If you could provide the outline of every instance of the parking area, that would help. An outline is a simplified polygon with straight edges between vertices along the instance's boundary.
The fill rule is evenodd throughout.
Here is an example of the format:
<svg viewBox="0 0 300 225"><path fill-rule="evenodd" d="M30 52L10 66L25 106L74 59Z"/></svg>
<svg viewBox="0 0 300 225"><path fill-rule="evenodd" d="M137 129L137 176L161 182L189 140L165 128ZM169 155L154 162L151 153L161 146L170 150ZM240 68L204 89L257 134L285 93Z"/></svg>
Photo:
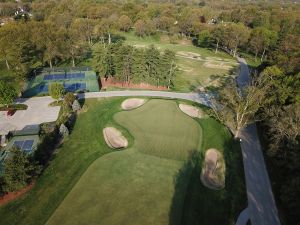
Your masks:
<svg viewBox="0 0 300 225"><path fill-rule="evenodd" d="M36 97L28 99L21 98L15 102L25 104L28 106L27 110L19 110L12 116L7 116L7 111L0 111L0 135L5 135L10 131L14 131L21 130L25 127L31 125L36 125L47 122L52 122L57 120L59 114L60 108L59 106L51 107L50 108L49 104L54 101L51 97L48 96L44 97Z"/></svg>

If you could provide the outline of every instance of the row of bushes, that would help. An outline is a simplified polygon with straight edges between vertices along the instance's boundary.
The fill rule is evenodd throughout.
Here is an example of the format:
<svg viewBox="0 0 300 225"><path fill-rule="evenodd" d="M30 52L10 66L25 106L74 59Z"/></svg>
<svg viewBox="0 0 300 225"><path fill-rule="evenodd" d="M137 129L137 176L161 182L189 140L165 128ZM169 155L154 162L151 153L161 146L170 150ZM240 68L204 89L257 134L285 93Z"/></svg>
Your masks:
<svg viewBox="0 0 300 225"><path fill-rule="evenodd" d="M0 106L0 111L16 110L25 110L29 107L27 105L23 104L11 104L7 106Z"/></svg>

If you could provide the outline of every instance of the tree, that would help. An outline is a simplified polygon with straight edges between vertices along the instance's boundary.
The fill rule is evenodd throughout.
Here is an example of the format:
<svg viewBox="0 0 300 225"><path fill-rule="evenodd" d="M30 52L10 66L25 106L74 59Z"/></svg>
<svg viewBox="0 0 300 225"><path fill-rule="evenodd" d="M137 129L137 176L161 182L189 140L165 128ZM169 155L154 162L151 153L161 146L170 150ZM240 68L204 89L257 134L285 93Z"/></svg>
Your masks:
<svg viewBox="0 0 300 225"><path fill-rule="evenodd" d="M2 180L2 188L1 188L4 193L9 192L16 191L24 187L31 182L33 178L37 176L41 171L41 167L37 165L35 161L32 160L28 154L21 150L17 148L14 148L10 150L12 157L9 158L5 161L4 172Z"/></svg>
<svg viewBox="0 0 300 225"><path fill-rule="evenodd" d="M46 28L46 30L44 34L45 51L44 54L44 60L48 62L50 67L52 68L53 66L53 60L56 58L62 57L64 56L63 52L64 42L64 31L59 29L59 28L52 24L48 24Z"/></svg>
<svg viewBox="0 0 300 225"><path fill-rule="evenodd" d="M269 104L283 105L290 101L294 102L293 98L296 97L296 96L294 91L298 89L300 86L299 82L296 76L290 76L284 73L281 69L276 66L266 67L265 69L261 74L262 78L266 80L266 81L270 87L270 92L267 93L268 99ZM298 87L294 86L295 84L297 85L298 83Z"/></svg>
<svg viewBox="0 0 300 225"><path fill-rule="evenodd" d="M198 38L198 45L202 47L209 47L209 44L210 46L212 36L209 30L203 30L199 33Z"/></svg>
<svg viewBox="0 0 300 225"><path fill-rule="evenodd" d="M217 26L216 28L212 30L212 34L211 37L215 42L216 46L215 53L217 53L219 48L219 45L224 38L225 34L225 30L223 26Z"/></svg>
<svg viewBox="0 0 300 225"><path fill-rule="evenodd" d="M215 116L229 128L236 138L238 138L240 134L240 130L250 124L260 119L256 115L258 110L265 105L267 89L268 89L267 85L263 81L262 79L255 79L252 84L246 87L241 90L236 86L235 80L231 79L223 86L220 92L217 97L213 101L213 105L212 109Z"/></svg>
<svg viewBox="0 0 300 225"><path fill-rule="evenodd" d="M72 105L76 98L72 92L67 92L69 93L66 93L64 97L64 101L67 105L72 106Z"/></svg>
<svg viewBox="0 0 300 225"><path fill-rule="evenodd" d="M145 50L145 60L146 72L147 76L146 77L146 81L153 84L159 84L161 78L160 63L161 63L160 58L160 53L158 49L157 49L152 45Z"/></svg>
<svg viewBox="0 0 300 225"><path fill-rule="evenodd" d="M55 82L53 84L52 82L49 86L49 93L51 97L57 100L58 100L63 96L64 92L64 86L62 84Z"/></svg>
<svg viewBox="0 0 300 225"><path fill-rule="evenodd" d="M163 54L161 58L161 61L162 67L161 71L164 77L165 81L164 80L164 85L166 85L169 90L171 85L172 85L172 81L175 76L177 71L177 67L175 62L176 58L175 56L175 52L168 49L166 49Z"/></svg>
<svg viewBox="0 0 300 225"><path fill-rule="evenodd" d="M14 99L17 95L17 92L13 85L0 80L0 104L6 105L8 107L9 104L13 103Z"/></svg>
<svg viewBox="0 0 300 225"><path fill-rule="evenodd" d="M131 19L127 16L126 15L122 15L118 20L118 26L121 31L123 31L127 32L131 29L132 23Z"/></svg>
<svg viewBox="0 0 300 225"><path fill-rule="evenodd" d="M252 30L249 43L251 48L254 50L255 54L255 61L256 59L258 54L261 53L261 61L262 61L265 55L265 53L269 48L270 47L274 46L277 40L277 36L275 32L269 30L263 27L257 27Z"/></svg>
<svg viewBox="0 0 300 225"><path fill-rule="evenodd" d="M135 33L136 35L141 37L145 35L146 34L145 29L145 22L142 20L137 20L134 25Z"/></svg>
<svg viewBox="0 0 300 225"><path fill-rule="evenodd" d="M228 26L226 26L225 35L225 45L230 49L233 54L234 58L236 55L239 47L240 47L247 43L249 36L249 30L246 26L241 23L236 24L234 23L232 24L228 24Z"/></svg>

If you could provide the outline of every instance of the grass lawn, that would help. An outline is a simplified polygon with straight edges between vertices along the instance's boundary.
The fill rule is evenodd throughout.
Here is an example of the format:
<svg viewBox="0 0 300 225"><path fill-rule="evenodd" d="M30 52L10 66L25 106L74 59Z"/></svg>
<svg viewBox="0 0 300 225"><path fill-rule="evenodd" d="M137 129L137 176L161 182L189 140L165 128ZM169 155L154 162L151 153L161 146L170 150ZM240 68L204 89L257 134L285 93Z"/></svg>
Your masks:
<svg viewBox="0 0 300 225"><path fill-rule="evenodd" d="M31 191L23 197L0 208L0 224L22 224L26 225L53 224L134 224L200 224L207 225L218 224L231 225L244 206L246 201L240 148L232 142L231 135L221 124L210 118L194 120L180 111L175 101L169 100L151 100L138 109L130 111L121 111L120 105L124 98L86 99L85 106L87 112L81 113L78 117L72 133L69 138L58 150L50 164ZM213 191L206 188L200 182L201 161L205 150L210 147L215 147L225 154L226 166L226 188L221 191ZM113 151L107 147L103 139L102 130L107 125L113 125L120 129L129 140L129 146L127 150ZM196 155L188 154L193 150L199 150Z"/></svg>
<svg viewBox="0 0 300 225"><path fill-rule="evenodd" d="M229 55L223 52L218 52L216 55L213 50L204 48L200 48L192 45L191 41L185 41L183 45L179 39L178 44L172 44L162 36L161 38L158 36L151 36L142 38L136 36L133 32L128 33L119 33L126 38L125 43L139 47L146 47L153 44L160 50L168 49L172 50L176 52L190 52L198 54L202 57L202 61L188 58L177 57L177 63L179 67L179 72L174 82L174 90L183 92L187 92L192 91L196 89L200 86L204 86L211 85L210 79L215 78L219 76L225 76L231 73L236 70L237 64L235 59ZM220 68L211 68L206 66L205 63L208 60L212 61L218 64L226 62L233 66L232 70ZM218 59L213 59L209 57L215 57Z"/></svg>

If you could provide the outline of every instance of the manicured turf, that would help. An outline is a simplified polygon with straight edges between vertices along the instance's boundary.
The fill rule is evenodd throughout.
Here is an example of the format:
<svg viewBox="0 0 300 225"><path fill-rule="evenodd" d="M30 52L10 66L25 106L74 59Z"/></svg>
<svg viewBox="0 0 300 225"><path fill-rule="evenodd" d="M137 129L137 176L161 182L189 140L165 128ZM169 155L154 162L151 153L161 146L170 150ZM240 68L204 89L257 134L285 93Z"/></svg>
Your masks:
<svg viewBox="0 0 300 225"><path fill-rule="evenodd" d="M62 222L66 224L97 224L97 221L101 221L105 224L167 224L169 220L170 208L174 194L174 178L184 164L183 160L188 158L192 151L200 150L201 138L201 128L197 122L184 114L179 110L176 102L164 100L151 100L143 106L135 110L117 113L114 117L116 122L127 129L135 139L132 148L106 155L93 163L53 215L47 224L52 225ZM185 190L187 182L181 185L181 206L183 203Z"/></svg>
<svg viewBox="0 0 300 225"><path fill-rule="evenodd" d="M139 109L128 112L119 112L121 103L125 98L112 98L110 99L94 99L86 100L83 111L87 111L79 115L72 133L67 141L58 150L49 166L37 182L32 191L23 197L0 208L0 224L24 224L28 225L55 224L103 224L107 225L116 224L197 224L210 225L214 224L231 225L240 211L245 205L245 192L243 181L240 149L233 143L230 135L224 127L214 120L209 118L193 120L180 112L174 101L168 100L151 100ZM186 158L187 147L182 151L171 143L172 138L167 140L159 153L157 144L151 141L151 133L144 136L139 136L142 130L138 125L147 126L150 130L166 124L160 120L165 119L166 112L170 113L173 123L180 117L179 121L184 120L192 126L198 127L198 141L193 141L196 136L186 137L186 141L195 142L195 146L199 143L201 136L199 124L202 128L202 148L198 155ZM200 184L200 170L201 158L206 148L215 147L224 152L226 163L226 189L222 191L211 191ZM103 139L102 128L108 125L113 125L122 131L129 140L129 149L113 152L106 145ZM138 122L132 127L125 125L132 115L148 105L151 111L144 116L155 119L152 114L156 114L157 120L149 124L141 122L141 118L137 118ZM156 101L165 113L157 113L153 105ZM171 124L175 136L183 133L175 125ZM141 151L139 137L146 143L146 152ZM161 135L171 136L170 129L161 129ZM175 152L174 156L166 153L165 148Z"/></svg>
<svg viewBox="0 0 300 225"><path fill-rule="evenodd" d="M198 60L180 57L177 57L177 63L179 67L179 71L177 76L174 81L174 85L173 89L177 91L188 92L196 89L202 85L209 85L209 81L219 76L222 77L230 74L232 71L225 69L207 68L209 67L204 66L204 61L198 61ZM171 44L168 40L164 40L164 37L159 38L159 36L151 37L143 37L145 38L138 37L132 33L119 33L126 38L125 43L138 46L136 47L146 47L152 44L156 46L160 50L168 49L172 50L176 52L190 52L199 54L203 60L209 59L206 57L216 57L226 61L233 65L233 71L237 69L234 68L237 67L236 60L232 57L225 53L220 51L216 54L213 50L197 47L192 45L191 41L186 41L183 45L179 39L177 44Z"/></svg>
<svg viewBox="0 0 300 225"><path fill-rule="evenodd" d="M197 122L180 111L175 101L157 100L151 100L143 106L135 110L131 111L122 112L115 115L116 122L127 128L134 137L134 147L140 152L160 157L181 160L187 159L191 152L199 150L201 143L201 129Z"/></svg>

